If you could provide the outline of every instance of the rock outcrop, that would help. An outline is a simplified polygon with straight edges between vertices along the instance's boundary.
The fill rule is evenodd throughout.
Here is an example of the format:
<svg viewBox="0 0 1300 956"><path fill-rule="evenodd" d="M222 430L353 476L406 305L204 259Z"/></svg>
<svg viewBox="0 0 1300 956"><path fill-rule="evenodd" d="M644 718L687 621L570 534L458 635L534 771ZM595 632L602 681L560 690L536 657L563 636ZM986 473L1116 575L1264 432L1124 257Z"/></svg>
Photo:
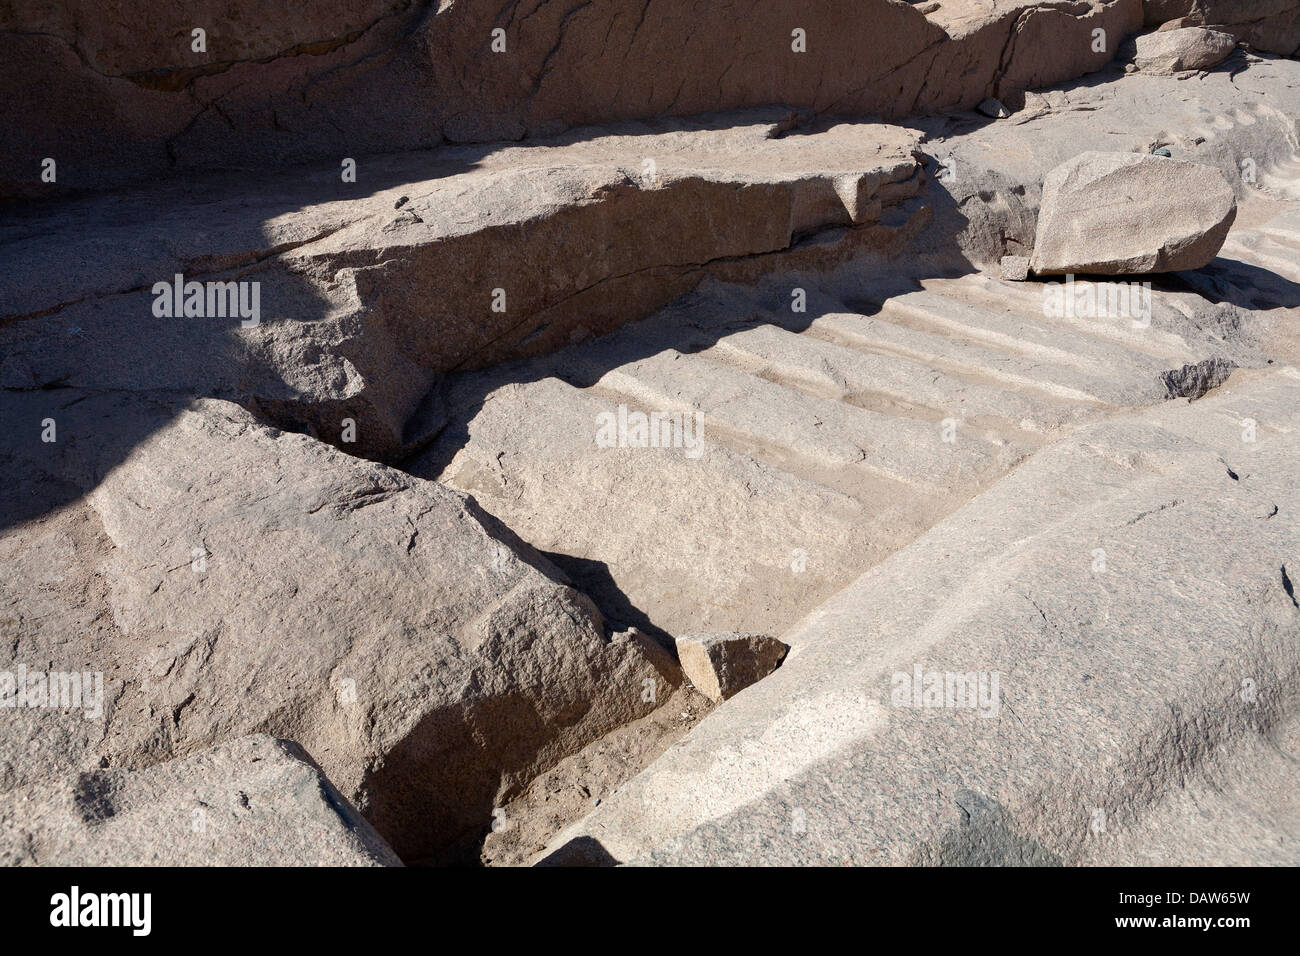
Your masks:
<svg viewBox="0 0 1300 956"><path fill-rule="evenodd" d="M0 7L0 480L0 862L21 864L832 863L1295 863L1300 814L1290 762L1300 721L1299 527L1290 506L1300 458L1300 62L1286 56L1300 0L756 0L748 5L566 0L381 0L195 5L145 14L138 0Z"/></svg>
<svg viewBox="0 0 1300 956"><path fill-rule="evenodd" d="M1234 35L1257 51L1292 56L1300 55L1300 0L1144 0L1144 15L1147 26L1175 29L1190 26L1206 26Z"/></svg>
<svg viewBox="0 0 1300 956"><path fill-rule="evenodd" d="M557 580L558 572L462 496L439 485L348 456L309 438L264 428L237 406L210 400L180 409L162 402L64 391L6 395L5 420L13 425L3 467L18 481L6 491L6 524L26 511L46 516L4 530L6 606L20 609L6 624L5 668L103 673L103 713L93 721L58 710L24 711L38 733L8 721L3 727L0 790L34 782L23 758L30 741L80 735L57 754L70 770L143 767L249 733L264 732L298 742L405 860L439 856L488 827L499 800L570 751L653 708L645 680L664 691L681 680L659 650L634 642L612 643L591 601ZM31 615L25 592L47 590L61 614ZM39 440L46 418L55 423L57 442ZM90 627L72 620L86 603ZM84 488L89 496L49 510Z"/></svg>
<svg viewBox="0 0 1300 956"><path fill-rule="evenodd" d="M993 6L960 0L929 17L896 0L755 0L740 8L678 0L606 0L518 0L501 6L466 0L373 0L298 4L203 4L164 12L134 0L105 4L84 1L54 5L10 4L0 11L0 86L12 93L0 106L0 195L46 196L58 190L108 186L196 168L254 169L329 158L333 161L457 142L483 142L552 134L574 126L783 103L828 114L889 117L977 103L989 95L1011 100L1027 89L1069 79L1106 65L1119 42L1142 25L1142 0L1018 0ZM54 184L40 179L47 157L58 165Z"/></svg>
<svg viewBox="0 0 1300 956"><path fill-rule="evenodd" d="M50 784L33 791L0 793L0 865L99 866L401 866L393 851L296 745L261 735L233 740L197 754L139 770L88 770L69 781Z"/></svg>
<svg viewBox="0 0 1300 956"><path fill-rule="evenodd" d="M875 123L846 123L796 136L778 137L792 111L771 108L741 115L600 130L524 147L463 148L378 160L363 169L360 195L327 170L281 174L255 186L212 177L196 185L100 196L31 212L0 232L12 277L0 291L0 385L11 388L165 389L239 402L278 426L316 436L367 457L390 460L414 453L444 425L437 382L447 372L548 352L649 314L710 276L737 279L760 276L784 256L787 267L843 261L863 246L897 246L925 217L911 200L924 186L913 132ZM181 283L233 282L258 295L259 315L203 309L159 316L158 284L169 290ZM50 334L84 347L49 349L44 343ZM52 275L46 265L54 255L70 265Z"/></svg>
<svg viewBox="0 0 1300 956"><path fill-rule="evenodd" d="M1038 275L1088 274L1117 275L1158 273L1201 268L1215 258L1237 213L1233 189L1217 169L1165 158L1119 153L1084 152L1051 171L1045 179L1030 269Z"/></svg>

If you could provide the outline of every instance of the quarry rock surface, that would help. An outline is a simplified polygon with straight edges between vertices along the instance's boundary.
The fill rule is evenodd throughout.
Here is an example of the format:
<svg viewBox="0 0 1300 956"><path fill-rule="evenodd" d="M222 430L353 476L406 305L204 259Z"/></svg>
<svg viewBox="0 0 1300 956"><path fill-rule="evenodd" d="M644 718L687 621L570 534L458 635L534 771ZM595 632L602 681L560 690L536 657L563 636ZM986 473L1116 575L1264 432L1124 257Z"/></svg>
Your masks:
<svg viewBox="0 0 1300 956"><path fill-rule="evenodd" d="M755 0L751 3L411 0L153 6L74 2L0 5L0 697L0 863L28 865L1191 864L1296 865L1300 818L1294 759L1300 718L1300 527L1293 507L1300 452L1300 0Z"/></svg>
<svg viewBox="0 0 1300 956"><path fill-rule="evenodd" d="M401 866L400 859L295 744L259 735L236 739L193 755L135 771L93 770L82 773L66 787L52 786L34 794L0 796L0 860L6 865L117 866Z"/></svg>
<svg viewBox="0 0 1300 956"><path fill-rule="evenodd" d="M1253 742L1284 730L1293 695L1299 611L1283 578L1300 542L1294 520L1280 511L1298 451L1294 441L1300 373L1289 369L1247 380L1218 396L1164 406L1091 427L1041 453L996 487L860 578L785 634L792 652L777 673L723 706L583 821L555 837L548 855L591 853L593 840L610 860L647 863L1078 864L1106 853L1110 834L1121 835L1179 799L1183 773L1217 752L1228 762L1238 746L1268 765L1267 746L1252 751ZM1275 440L1242 442L1239 422L1248 416L1276 427ZM1274 807L1273 847L1292 830L1282 807ZM1098 809L1107 823L1101 839L1089 834ZM1265 795L1250 805L1270 814ZM1243 679L1261 692L1240 694Z"/></svg>
<svg viewBox="0 0 1300 956"><path fill-rule="evenodd" d="M587 598L556 580L557 571L461 495L381 465L357 460L309 438L264 428L239 407L210 399L186 408L63 391L54 405L29 392L6 404L6 420L25 423L52 416L62 433L60 443L33 442L6 448L6 467L28 479L7 491L7 513L36 509L43 517L5 528L7 606L25 607L30 587L69 609L56 616L21 612L5 626L13 665L103 674L102 711L92 720L64 710L19 711L44 735L75 734L77 745L59 747L70 768L143 766L254 732L269 732L300 744L401 855L435 854L490 823L495 799L542 768L558 748L573 747L648 711L643 680L665 689L680 679L635 642L610 643L600 614ZM25 782L26 721L2 725L6 787ZM92 485L87 496L45 482L79 473ZM86 602L90 626L67 626Z"/></svg>
<svg viewBox="0 0 1300 956"><path fill-rule="evenodd" d="M546 352L648 314L710 276L759 275L783 255L793 264L842 260L858 245L894 235L917 212L901 208L925 181L914 154L916 133L876 123L837 123L812 135L776 137L790 110L770 109L722 118L600 130L527 146L465 147L387 158L372 164L382 188L350 191L329 169L279 174L259 185L218 177L184 189L136 190L38 207L0 230L12 277L0 292L1 384L15 388L172 389L240 402L281 426L345 446L348 452L386 460L413 453L443 426L437 383L443 373ZM87 348L50 350L42 344L52 327ZM70 266L52 275L46 265L52 255L67 255ZM248 309L227 308L232 282Z"/></svg>
<svg viewBox="0 0 1300 956"><path fill-rule="evenodd" d="M1229 33L1261 52L1292 56L1300 52L1300 2L1296 0L1144 0L1144 18L1147 26L1176 29L1193 26L1211 27L1216 30Z"/></svg>
<svg viewBox="0 0 1300 956"><path fill-rule="evenodd" d="M898 117L936 109L972 106L988 96L1006 97L1103 67L1115 51L1094 49L1093 30L1102 29L1117 42L1143 25L1142 0L1020 0L994 5L960 0L929 16L895 0L756 0L739 13L732 5L699 6L686 0L586 2L579 0L516 0L501 7L462 0L374 0L284 5L263 0L234 9L218 2L162 13L136 0L118 0L107 7L87 1L56 5L9 5L0 16L0 85L15 92L0 109L0 195L40 194L41 160L54 156L62 166L57 188L115 185L176 170L261 168L328 158L335 164L370 154L553 134L569 127L659 116L681 116L777 103L838 115ZM192 32L205 23L202 50Z"/></svg>

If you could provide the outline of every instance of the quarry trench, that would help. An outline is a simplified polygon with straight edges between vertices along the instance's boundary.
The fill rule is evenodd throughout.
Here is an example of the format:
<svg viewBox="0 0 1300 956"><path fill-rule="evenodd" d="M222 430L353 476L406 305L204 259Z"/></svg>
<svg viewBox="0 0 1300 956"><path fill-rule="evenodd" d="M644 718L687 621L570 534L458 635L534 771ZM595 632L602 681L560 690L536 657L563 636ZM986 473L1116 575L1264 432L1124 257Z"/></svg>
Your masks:
<svg viewBox="0 0 1300 956"><path fill-rule="evenodd" d="M814 273L770 271L743 285L710 279L659 311L600 336L546 354L449 376L442 388L447 423L437 440L402 464L408 472L466 493L554 564L599 607L613 630L635 627L671 649L673 637L688 630L756 631L779 636L863 573L909 543L1043 448L1077 429L1132 408L1209 394L1238 366L1266 366L1269 348L1248 328L1226 338L1187 332L1187 319L1204 326L1197 288L1160 278L1148 289L1146 330L1127 313L1111 317L1045 311L1042 284L1009 282L983 271L921 267L906 275L896 254L867 251ZM653 713L615 730L561 760L506 801L484 840L481 861L488 866L534 862L552 837L598 806L713 709L687 682ZM1284 155L1274 165L1273 194L1247 198L1228 243L1239 251L1298 238L1276 219L1296 160ZM677 442L595 441L601 417L637 411L695 422L694 442ZM808 312L792 311L786 303L793 286L806 290ZM944 195L932 181L918 199L931 207ZM970 232L961 253L979 256L979 233ZM1023 184L999 195L1026 196Z"/></svg>
<svg viewBox="0 0 1300 956"><path fill-rule="evenodd" d="M887 285L869 300L856 277L845 294L832 273L811 296L817 313L809 320L773 305L793 278L769 275L756 286L705 286L650 318L550 355L455 377L447 385L450 442L437 442L404 467L469 495L541 553L596 602L613 630L636 627L668 646L683 631L756 631L779 636L849 583L916 538L1044 447L1079 428L1125 410L1178 397L1199 399L1225 380L1234 363L1198 352L1172 336L1133 337L1127 315L1099 328L1095 320L1044 319L1035 287L976 274ZM484 845L483 861L491 866L523 863L682 736L713 707L687 685L654 712L563 759L505 804ZM627 408L695 418L697 447L602 447L594 440L601 418ZM1185 292L1155 289L1153 312L1178 317Z"/></svg>
<svg viewBox="0 0 1300 956"><path fill-rule="evenodd" d="M1042 173L1074 148L1080 115L1134 152L1167 138L1157 119L1144 128L1132 115L1151 92L1115 76L1114 105L1049 102L1000 127L968 115L933 118L923 130L829 121L774 140L766 112L743 130L700 124L655 133L684 168L659 182L629 183L618 136L571 139L556 177L540 158L522 173L509 164L527 153L451 153L450 165L482 166L410 185L410 157L391 158L392 177L367 201L365 226L343 227L344 209L270 236L276 255L210 259L317 302L312 331L329 330L327 347L287 321L236 334L271 382L217 375L212 391L257 413L261 425L331 445L360 470L396 462L338 507L341 514L390 505L411 477L453 492L509 572L558 579L565 622L599 632L607 650L658 668L653 707L612 706L585 724L584 702L565 699L552 713L522 692L501 708L463 706L464 728L440 711L403 725L361 762L316 750L345 749L366 732L333 713L307 748L388 839L408 863L526 864L717 710L673 668L673 638L692 631L798 634L810 615L956 512L1077 431L1174 400L1212 398L1233 373L1295 360L1295 334L1265 317L1295 307L1290 284L1300 283L1300 171L1291 130L1264 109L1245 110L1222 135L1179 140L1183 156L1237 169L1224 140L1248 127L1265 182L1243 191L1224 255L1202 271L1152 279L1146 327L1126 315L1047 314L1042 283L1000 279L997 256L1030 245ZM527 292L525 310L461 343L428 334L463 304L456 295L422 312L421 297L461 254L497 264L512 247L539 256L586 231L597 235L576 260ZM53 310L28 310L6 327L6 375L22 379L24 394L82 388L101 396L125 392L136 367L89 369L75 356L42 357L32 316L63 332L140 287L72 288ZM437 763L439 735L464 731L465 821L414 829L428 798L411 779ZM518 602L524 622L537 612L512 581L456 627L500 657L464 679L473 689L489 672L557 649L502 650L519 626L494 627L498 603ZM637 412L691 422L690 440L651 447L619 428L612 443L598 440L601 423ZM993 176L979 161L994 134L1017 141L1032 164ZM325 426L346 412L383 439L358 449ZM476 189L499 190L525 206L513 220L476 206ZM286 388L275 350L320 360ZM920 151L953 156L968 178L941 182ZM706 212L684 259L672 244L676 222ZM770 167L742 176L736 158L773 142ZM417 554L430 535L402 526L398 541ZM872 166L855 155L878 134L884 158ZM196 721L183 694L172 718L177 730ZM520 714L533 736L502 748ZM1196 93L1212 105L1228 93L1217 80ZM176 657L189 662L222 645L214 639ZM513 761L486 784L498 748ZM436 232L477 207L482 219ZM279 713L257 729L289 733ZM457 290L487 280L456 274ZM617 681L648 673L628 664Z"/></svg>

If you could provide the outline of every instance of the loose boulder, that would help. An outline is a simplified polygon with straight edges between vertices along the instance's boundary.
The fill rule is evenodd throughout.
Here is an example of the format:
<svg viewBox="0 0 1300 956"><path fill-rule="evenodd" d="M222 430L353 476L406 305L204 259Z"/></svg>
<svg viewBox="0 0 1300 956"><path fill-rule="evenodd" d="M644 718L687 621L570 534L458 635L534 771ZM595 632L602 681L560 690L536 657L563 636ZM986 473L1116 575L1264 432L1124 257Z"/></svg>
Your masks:
<svg viewBox="0 0 1300 956"><path fill-rule="evenodd" d="M1286 56L1294 55L1300 46L1300 0L1143 0L1142 10L1146 27L1170 30L1191 26L1210 27L1221 32L1230 33L1255 51L1279 54Z"/></svg>
<svg viewBox="0 0 1300 956"><path fill-rule="evenodd" d="M1004 118L1009 117L1011 113L1000 101L995 98L986 98L977 105L976 110L980 113L991 118Z"/></svg>
<svg viewBox="0 0 1300 956"><path fill-rule="evenodd" d="M1137 37L1135 41L1136 52L1132 62L1144 73L1169 74L1185 71L1210 69L1225 60L1235 49L1237 41L1232 35L1199 27L1185 27L1172 30L1163 30Z"/></svg>
<svg viewBox="0 0 1300 956"><path fill-rule="evenodd" d="M1084 274L1120 275L1157 273L1202 268L1215 258L1237 213L1235 195L1222 173L1215 168L1167 158L1125 153L1085 152L1059 165L1046 176L1030 267L1037 275Z"/></svg>
<svg viewBox="0 0 1300 956"><path fill-rule="evenodd" d="M697 689L716 702L726 699L773 672L780 665L788 650L788 645L764 634L725 632L680 635L675 642L683 671Z"/></svg>

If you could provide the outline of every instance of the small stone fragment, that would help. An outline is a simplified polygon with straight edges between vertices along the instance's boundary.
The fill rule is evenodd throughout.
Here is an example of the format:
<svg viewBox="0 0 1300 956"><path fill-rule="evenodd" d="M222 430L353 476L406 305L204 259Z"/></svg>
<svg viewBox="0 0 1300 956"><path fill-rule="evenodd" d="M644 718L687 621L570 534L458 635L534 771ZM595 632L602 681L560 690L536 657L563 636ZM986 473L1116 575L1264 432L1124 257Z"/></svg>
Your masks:
<svg viewBox="0 0 1300 956"><path fill-rule="evenodd" d="M1005 118L1010 116L1011 112L996 98L987 98L978 104L977 111L984 115L994 118Z"/></svg>
<svg viewBox="0 0 1300 956"><path fill-rule="evenodd" d="M750 633L725 632L721 633L696 633L679 636L675 642L683 671L695 687L715 702L729 698L748 686L767 676L779 666L788 651L787 645L767 635Z"/></svg>
<svg viewBox="0 0 1300 956"><path fill-rule="evenodd" d="M1000 263L1002 280L1021 282L1027 280L1029 273L1029 257L1023 256L1010 255L1001 257Z"/></svg>

